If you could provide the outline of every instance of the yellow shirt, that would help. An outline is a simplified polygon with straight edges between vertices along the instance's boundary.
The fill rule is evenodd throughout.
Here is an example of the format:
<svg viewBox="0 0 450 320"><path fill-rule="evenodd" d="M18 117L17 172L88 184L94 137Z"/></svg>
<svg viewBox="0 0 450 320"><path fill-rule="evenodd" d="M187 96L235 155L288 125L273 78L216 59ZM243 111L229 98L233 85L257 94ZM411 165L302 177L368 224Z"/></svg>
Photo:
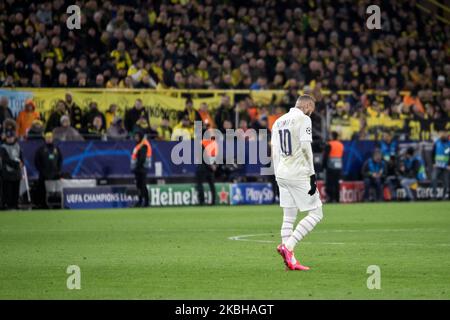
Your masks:
<svg viewBox="0 0 450 320"><path fill-rule="evenodd" d="M189 140L194 138L194 129L192 126L188 127L183 127L181 123L180 123L174 127L171 138L172 141L178 141L180 137L184 140Z"/></svg>
<svg viewBox="0 0 450 320"><path fill-rule="evenodd" d="M115 59L115 61L116 69L119 70L124 69L129 67L132 63L129 53L125 51L124 51L122 55L118 50L113 50L111 53L111 57Z"/></svg>

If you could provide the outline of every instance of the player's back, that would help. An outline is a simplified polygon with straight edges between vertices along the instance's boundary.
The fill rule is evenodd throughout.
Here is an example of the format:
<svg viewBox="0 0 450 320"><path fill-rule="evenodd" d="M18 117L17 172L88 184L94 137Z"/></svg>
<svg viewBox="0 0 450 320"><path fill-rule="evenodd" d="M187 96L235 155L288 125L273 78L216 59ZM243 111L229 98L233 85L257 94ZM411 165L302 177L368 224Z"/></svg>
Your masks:
<svg viewBox="0 0 450 320"><path fill-rule="evenodd" d="M276 120L272 128L272 149L279 161L275 169L275 174L277 178L292 180L299 180L308 179L311 173L308 164L306 156L301 147L302 142L312 143L311 125L311 121L310 117L306 115L299 109L295 107Z"/></svg>

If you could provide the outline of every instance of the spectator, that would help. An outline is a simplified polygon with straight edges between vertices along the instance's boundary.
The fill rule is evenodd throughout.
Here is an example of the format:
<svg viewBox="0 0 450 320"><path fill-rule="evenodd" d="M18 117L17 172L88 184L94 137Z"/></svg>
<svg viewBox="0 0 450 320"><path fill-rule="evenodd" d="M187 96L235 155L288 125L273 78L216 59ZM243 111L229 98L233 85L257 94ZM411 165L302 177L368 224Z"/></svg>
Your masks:
<svg viewBox="0 0 450 320"><path fill-rule="evenodd" d="M76 130L82 130L82 124L83 116L81 108L74 102L73 97L71 93L66 93L65 98L65 106L68 113L70 117L71 122L73 126Z"/></svg>
<svg viewBox="0 0 450 320"><path fill-rule="evenodd" d="M418 90L419 89L415 88L411 91L411 93L404 96L403 102L404 106L408 108L412 108L414 105L419 112L422 114L426 111L425 110L420 98L418 96Z"/></svg>
<svg viewBox="0 0 450 320"><path fill-rule="evenodd" d="M184 111L180 113L179 120L183 119L184 117L188 117L189 120L193 123L196 121L202 121L201 117L197 110L195 110L193 106L193 102L191 98L188 98L186 101Z"/></svg>
<svg viewBox="0 0 450 320"><path fill-rule="evenodd" d="M119 41L117 45L117 48L111 52L111 57L113 58L113 62L117 71L125 69L127 69L131 66L132 62L130 55L125 49L126 47L124 42L123 41Z"/></svg>
<svg viewBox="0 0 450 320"><path fill-rule="evenodd" d="M285 111L282 107L278 106L277 106L274 113L269 115L268 118L268 129L271 130L272 130L272 127L275 121L285 113Z"/></svg>
<svg viewBox="0 0 450 320"><path fill-rule="evenodd" d="M56 106L55 110L51 113L46 126L45 132L51 132L60 125L61 121L61 117L65 115L67 111L66 108L64 101L60 100L59 100L56 105Z"/></svg>
<svg viewBox="0 0 450 320"><path fill-rule="evenodd" d="M192 125L187 115L186 115L181 119L180 123L173 128L173 132L171 138L172 141L189 140L193 138L194 134L194 130Z"/></svg>
<svg viewBox="0 0 450 320"><path fill-rule="evenodd" d="M389 161L392 157L396 157L398 152L398 144L396 140L393 140L392 134L389 132L385 132L384 131L382 140L379 144L379 147L382 154L382 156L385 161Z"/></svg>
<svg viewBox="0 0 450 320"><path fill-rule="evenodd" d="M118 108L117 104L113 103L114 104L111 104L105 114L106 128L107 130L115 119L118 117Z"/></svg>
<svg viewBox="0 0 450 320"><path fill-rule="evenodd" d="M39 173L39 176L36 195L36 203L38 208L47 208L46 199L46 189L45 180L58 180L61 176L62 165L63 159L62 154L59 148L54 144L53 135L51 132L45 133L45 144L40 147L35 153L34 162L36 168Z"/></svg>
<svg viewBox="0 0 450 320"><path fill-rule="evenodd" d="M13 116L11 111L8 106L9 102L7 97L5 96L4 96L0 98L0 132L3 132L3 124L5 120L9 119L13 119Z"/></svg>
<svg viewBox="0 0 450 320"><path fill-rule="evenodd" d="M220 131L224 133L225 132L224 123L225 121L229 121L233 128L233 124L235 120L235 113L230 103L230 99L229 96L224 95L221 99L221 103L219 107L216 111L215 120L217 127Z"/></svg>
<svg viewBox="0 0 450 320"><path fill-rule="evenodd" d="M20 182L22 177L23 157L21 148L17 140L15 127L9 127L5 132L6 139L0 148L1 171L2 191L2 209L18 209L20 186Z"/></svg>
<svg viewBox="0 0 450 320"><path fill-rule="evenodd" d="M98 105L96 102L93 101L89 103L89 110L84 114L82 122L83 122L83 128L85 132L89 132L89 130L91 130L94 123L94 119L98 117L102 118L101 119L101 123L102 125L101 130L105 130L106 128L106 124L105 115L99 110Z"/></svg>
<svg viewBox="0 0 450 320"><path fill-rule="evenodd" d="M448 132L441 130L439 139L434 142L433 149L433 166L432 179L433 197L437 200L437 185L438 181L443 181L443 192L442 199L445 199L449 189L450 152L450 144L449 139Z"/></svg>
<svg viewBox="0 0 450 320"><path fill-rule="evenodd" d="M204 102L201 104L199 109L198 112L200 116L201 120L206 128L215 128L215 125L212 117L208 110L208 104Z"/></svg>
<svg viewBox="0 0 450 320"><path fill-rule="evenodd" d="M248 123L246 119L243 119L239 121L239 127L237 131L236 129L236 135L239 140L254 141L258 140L257 139L257 135L256 131L250 128L249 129Z"/></svg>
<svg viewBox="0 0 450 320"><path fill-rule="evenodd" d="M85 136L86 140L99 140L103 139L105 135L105 130L102 128L104 127L103 120L101 116L102 115L96 115L92 121L92 123L88 124L87 130Z"/></svg>
<svg viewBox="0 0 450 320"><path fill-rule="evenodd" d="M400 182L401 186L405 189L407 197L410 201L415 200L415 196L412 191L417 189L418 180L423 180L426 178L423 163L420 157L415 156L415 149L411 147L407 149L406 154L404 158L401 162L399 171L400 177Z"/></svg>
<svg viewBox="0 0 450 320"><path fill-rule="evenodd" d="M29 99L25 101L25 105L24 110L21 111L18 116L17 121L17 127L18 127L17 131L19 138L24 138L27 134L27 132L30 128L34 120L38 120L40 119L40 115L39 114L36 110L36 106L34 102L30 99Z"/></svg>
<svg viewBox="0 0 450 320"><path fill-rule="evenodd" d="M140 118L143 118L149 121L149 117L147 112L144 107L141 99L136 99L134 107L128 110L125 114L125 128L129 133L133 132L133 129L135 125Z"/></svg>
<svg viewBox="0 0 450 320"><path fill-rule="evenodd" d="M157 130L159 139L165 141L170 141L172 136L172 129L169 124L169 120L167 117L163 117L161 121L161 123Z"/></svg>
<svg viewBox="0 0 450 320"><path fill-rule="evenodd" d="M382 158L381 152L377 148L373 153L372 157L365 161L362 170L362 174L364 178L364 187L365 185L364 194L364 200L369 202L370 192L372 186L375 190L375 198L378 202L382 200L383 192L383 179L385 175L386 171L386 166L385 162Z"/></svg>
<svg viewBox="0 0 450 320"><path fill-rule="evenodd" d="M399 176L400 175L399 168L397 161L397 157L395 154L394 156L390 156L386 164L386 179L385 181L389 191L389 195L387 200L396 200L397 198L397 188L400 185Z"/></svg>
<svg viewBox="0 0 450 320"><path fill-rule="evenodd" d="M60 120L60 126L54 129L53 130L53 137L55 140L64 141L80 141L84 140L82 136L80 134L75 128L71 127L70 119L67 115L63 115Z"/></svg>
<svg viewBox="0 0 450 320"><path fill-rule="evenodd" d="M44 134L44 125L42 121L40 120L34 120L30 128L27 133L27 137L26 135L27 140L39 140L43 138Z"/></svg>
<svg viewBox="0 0 450 320"><path fill-rule="evenodd" d="M128 134L125 128L124 129L123 119L119 117L115 117L108 129L107 130L107 135L108 139L115 140L124 140L127 138Z"/></svg>
<svg viewBox="0 0 450 320"><path fill-rule="evenodd" d="M147 139L152 140L156 139L158 137L158 133L156 129L151 126L145 118L140 118L136 123L133 130L133 136L136 132L140 132L146 135Z"/></svg>
<svg viewBox="0 0 450 320"><path fill-rule="evenodd" d="M267 78L263 76L259 76L261 77L258 77L257 81L251 85L250 90L262 90L267 89Z"/></svg>

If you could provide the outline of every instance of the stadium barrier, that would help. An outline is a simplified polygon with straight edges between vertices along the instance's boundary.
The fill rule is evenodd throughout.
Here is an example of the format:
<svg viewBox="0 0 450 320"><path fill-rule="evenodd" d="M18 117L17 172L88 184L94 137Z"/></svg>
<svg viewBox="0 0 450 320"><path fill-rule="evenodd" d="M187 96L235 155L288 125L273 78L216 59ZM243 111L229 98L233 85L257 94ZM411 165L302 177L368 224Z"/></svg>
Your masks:
<svg viewBox="0 0 450 320"><path fill-rule="evenodd" d="M135 206L138 200L136 188L129 186L100 186L92 188L63 188L63 207L71 209L125 208ZM270 183L215 183L216 195L216 205L266 204L270 204L274 202L274 194ZM199 204L198 193L194 184L166 184L164 185L148 185L150 206L187 206ZM212 196L209 186L205 183L204 189L206 203L211 202Z"/></svg>
<svg viewBox="0 0 450 320"><path fill-rule="evenodd" d="M62 207L68 209L97 209L126 208L133 207L138 201L137 191L134 186L98 186L85 188L70 187L63 189ZM215 183L216 193L215 205L259 205L276 203L271 183ZM189 183L177 184L148 185L150 203L150 207L173 206L191 206L199 204L198 195L195 184ZM364 183L360 181L340 181L340 203L347 203L363 202L364 193ZM432 195L430 184L422 181L415 190L418 200L430 200ZM320 180L317 185L322 199L325 203L326 194L324 182ZM211 201L212 195L209 186L205 183L204 190L206 204ZM402 188L397 188L396 192L398 200L406 200L406 191ZM437 190L439 198L443 193L443 189L440 185ZM390 200L385 194L385 200Z"/></svg>
<svg viewBox="0 0 450 320"><path fill-rule="evenodd" d="M131 141L105 141L93 140L88 142L76 141L57 142L56 145L60 148L63 158L63 172L73 178L80 179L132 178L133 175L130 170L130 159L135 143ZM152 164L147 176L156 178L181 177L194 177L195 171L195 165L190 164L176 165L170 160L173 147L179 142L161 141L151 141L153 151ZM375 145L373 141L345 141L344 165L343 172L345 176L355 179L365 161L370 155ZM34 165L34 157L37 150L43 143L42 141L31 140L20 142L30 179L38 179L38 173ZM242 166L239 173L245 176L252 176L259 175L263 164L258 154L257 164L251 164L247 163ZM245 143L245 154L247 158L253 147L253 140Z"/></svg>
<svg viewBox="0 0 450 320"><path fill-rule="evenodd" d="M132 178L133 175L130 170L130 161L131 153L135 145L133 141L106 141L93 140L85 142L77 141L69 141L56 143L60 149L63 157L63 172L75 179L98 179L121 178ZM172 149L179 142L161 141L151 141L153 152L151 167L148 172L148 176L154 178L187 177L195 177L195 165L191 164L175 165L171 160ZM343 160L343 175L348 180L358 180L364 161L370 157L377 143L373 141L352 140L343 142L345 149ZM38 173L34 165L34 155L43 142L34 140L20 142L30 179L37 179ZM264 164L257 153L257 164L248 164L248 157L256 142L249 141L244 144L244 151L246 158L246 163L240 167L239 176L260 176L261 169ZM430 171L432 143L401 142L399 146L399 154L405 151L407 147L413 146L423 151L423 157L429 172ZM322 172L320 155L315 163L317 172Z"/></svg>

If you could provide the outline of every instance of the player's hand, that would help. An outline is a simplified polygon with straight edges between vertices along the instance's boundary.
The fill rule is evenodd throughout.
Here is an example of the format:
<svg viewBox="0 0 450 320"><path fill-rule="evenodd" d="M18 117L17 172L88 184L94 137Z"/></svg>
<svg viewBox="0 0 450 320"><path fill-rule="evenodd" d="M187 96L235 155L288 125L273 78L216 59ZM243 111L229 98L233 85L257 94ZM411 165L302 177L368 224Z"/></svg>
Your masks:
<svg viewBox="0 0 450 320"><path fill-rule="evenodd" d="M312 196L316 193L317 189L316 181L316 177L315 174L310 176L310 185L311 189L308 192L309 195Z"/></svg>

